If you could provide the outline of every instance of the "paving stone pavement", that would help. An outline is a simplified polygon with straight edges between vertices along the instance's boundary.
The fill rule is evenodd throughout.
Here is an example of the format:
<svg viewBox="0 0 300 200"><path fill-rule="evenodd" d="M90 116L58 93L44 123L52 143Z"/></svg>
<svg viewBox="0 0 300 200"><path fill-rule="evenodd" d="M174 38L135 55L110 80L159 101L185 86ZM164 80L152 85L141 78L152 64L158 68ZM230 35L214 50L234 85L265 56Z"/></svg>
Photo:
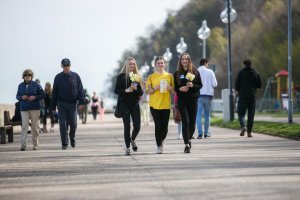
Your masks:
<svg viewBox="0 0 300 200"><path fill-rule="evenodd" d="M287 139L254 133L254 138L240 137L238 132L240 131L211 127L212 137L207 139L196 139L192 141L191 154L183 154L184 145L182 141L176 138L176 125L171 120L165 148L163 154L156 154L156 149L153 124L141 127L141 131L136 141L139 149L130 156L124 156L123 126L120 119L116 119L111 115L107 115L104 121L93 121L90 117L87 124L78 124L76 148L61 150L58 126L55 127L55 133L40 134L40 143L38 152L32 150L31 138L29 134L26 152L19 151L19 134L15 134L15 143L0 145L0 200L39 199L47 200L58 199L108 199L126 200L139 199L180 199L184 200L193 199L266 199L278 200L289 199L299 199L300 193L299 187L300 181L300 142Z"/></svg>

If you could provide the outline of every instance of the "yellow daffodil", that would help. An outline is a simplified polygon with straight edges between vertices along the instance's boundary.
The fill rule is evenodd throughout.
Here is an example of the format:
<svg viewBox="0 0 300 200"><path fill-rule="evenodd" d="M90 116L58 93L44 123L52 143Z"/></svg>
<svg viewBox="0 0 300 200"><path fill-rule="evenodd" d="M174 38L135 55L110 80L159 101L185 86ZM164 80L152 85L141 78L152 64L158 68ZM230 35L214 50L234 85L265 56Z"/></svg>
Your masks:
<svg viewBox="0 0 300 200"><path fill-rule="evenodd" d="M185 78L189 81L193 81L195 77L195 75L189 72L187 73Z"/></svg>
<svg viewBox="0 0 300 200"><path fill-rule="evenodd" d="M140 75L136 74L135 74L132 72L130 72L129 75L131 81L134 82L140 82L141 80L141 79Z"/></svg>

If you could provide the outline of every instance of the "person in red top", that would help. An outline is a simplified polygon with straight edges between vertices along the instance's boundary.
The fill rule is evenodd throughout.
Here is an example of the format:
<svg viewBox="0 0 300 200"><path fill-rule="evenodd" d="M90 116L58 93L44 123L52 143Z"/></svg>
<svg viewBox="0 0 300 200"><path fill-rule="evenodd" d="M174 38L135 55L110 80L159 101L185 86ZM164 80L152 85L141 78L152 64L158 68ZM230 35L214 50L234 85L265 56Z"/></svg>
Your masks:
<svg viewBox="0 0 300 200"><path fill-rule="evenodd" d="M102 97L101 96L100 103L99 111L100 113L100 120L103 120L104 118L105 111L104 106L104 101Z"/></svg>
<svg viewBox="0 0 300 200"><path fill-rule="evenodd" d="M174 121L177 125L177 139L182 139L182 123L180 115L178 108L178 96L175 92L174 97L174 108L173 115Z"/></svg>

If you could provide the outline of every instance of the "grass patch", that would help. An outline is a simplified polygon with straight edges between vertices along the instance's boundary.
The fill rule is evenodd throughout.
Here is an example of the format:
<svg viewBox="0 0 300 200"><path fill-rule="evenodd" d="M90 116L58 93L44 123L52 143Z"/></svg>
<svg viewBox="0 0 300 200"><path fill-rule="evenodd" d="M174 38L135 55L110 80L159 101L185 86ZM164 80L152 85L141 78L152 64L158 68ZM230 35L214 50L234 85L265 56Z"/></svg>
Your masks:
<svg viewBox="0 0 300 200"><path fill-rule="evenodd" d="M256 121L254 124L252 132L261 133L276 136L283 137L296 140L300 140L300 124L294 124L282 123L274 122ZM214 126L218 126L218 127L234 129L239 130L240 126L238 120L235 120L231 122L223 122L223 119L219 118L211 118L211 125Z"/></svg>
<svg viewBox="0 0 300 200"><path fill-rule="evenodd" d="M258 116L260 115L265 116L280 117L288 117L288 113L287 111L271 112L258 112L258 111L254 114ZM300 112L293 112L293 117L300 117Z"/></svg>

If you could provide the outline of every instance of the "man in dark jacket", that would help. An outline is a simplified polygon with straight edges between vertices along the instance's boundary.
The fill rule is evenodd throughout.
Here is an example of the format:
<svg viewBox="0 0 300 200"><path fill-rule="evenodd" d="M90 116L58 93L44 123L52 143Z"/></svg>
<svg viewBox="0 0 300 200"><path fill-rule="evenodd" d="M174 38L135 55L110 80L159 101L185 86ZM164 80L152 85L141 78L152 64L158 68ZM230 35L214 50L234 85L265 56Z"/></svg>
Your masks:
<svg viewBox="0 0 300 200"><path fill-rule="evenodd" d="M67 149L69 143L68 140L68 129L69 131L70 140L72 148L75 148L76 144L75 138L75 134L77 127L77 102L79 102L79 109L81 110L85 102L82 83L80 78L78 74L70 70L71 64L69 59L66 58L61 61L61 67L63 68L63 72L57 74L54 80L52 96L51 106L54 111L57 105L58 109L58 114L62 147L62 149Z"/></svg>
<svg viewBox="0 0 300 200"><path fill-rule="evenodd" d="M243 63L245 67L241 70L239 72L235 83L235 87L238 97L239 95L238 106L238 116L241 128L241 131L240 136L244 136L244 135L247 130L247 135L248 137L252 137L251 133L253 125L255 112L256 102L255 97L256 99L256 93L258 88L261 88L262 82L261 84L261 79L259 75L252 66L251 60L250 59L246 59ZM245 125L245 116L247 110L248 115L247 124L247 128Z"/></svg>

